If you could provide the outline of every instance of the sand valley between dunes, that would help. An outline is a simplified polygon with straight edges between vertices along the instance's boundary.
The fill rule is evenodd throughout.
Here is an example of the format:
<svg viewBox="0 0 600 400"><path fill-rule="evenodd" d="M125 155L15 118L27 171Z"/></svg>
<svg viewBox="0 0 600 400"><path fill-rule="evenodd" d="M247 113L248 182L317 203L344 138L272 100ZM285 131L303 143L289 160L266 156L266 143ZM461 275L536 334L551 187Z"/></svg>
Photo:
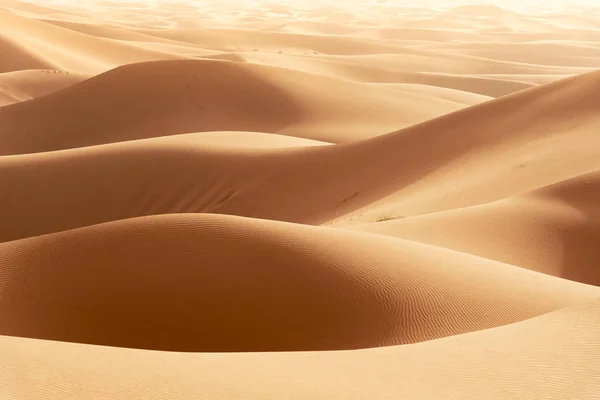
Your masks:
<svg viewBox="0 0 600 400"><path fill-rule="evenodd" d="M597 1L223 0L0 0L0 400L600 400L600 5Z"/></svg>

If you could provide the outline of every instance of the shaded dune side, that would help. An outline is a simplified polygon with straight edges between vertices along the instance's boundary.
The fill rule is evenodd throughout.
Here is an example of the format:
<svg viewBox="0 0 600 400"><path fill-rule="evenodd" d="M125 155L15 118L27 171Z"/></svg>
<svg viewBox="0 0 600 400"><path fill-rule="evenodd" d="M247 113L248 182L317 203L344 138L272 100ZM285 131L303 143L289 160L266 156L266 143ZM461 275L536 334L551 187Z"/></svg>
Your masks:
<svg viewBox="0 0 600 400"><path fill-rule="evenodd" d="M216 130L235 130L275 132L285 129L285 134L326 141L351 140L350 131L358 132L358 138L371 136L440 115L443 111L414 106L410 100L426 103L415 94L407 93L400 96L394 91L280 68L215 60L181 60L131 64L117 68L63 90L36 100L0 108L0 152L5 155L55 150L182 133Z"/></svg>
<svg viewBox="0 0 600 400"><path fill-rule="evenodd" d="M543 85L464 109L396 132L349 144L365 154L370 152L379 171L402 171L402 176L412 176L405 185L396 185L385 202L395 203L402 215L408 216L485 203L528 191L591 171L600 167L595 150L600 143L600 137L596 133L600 127L600 104L595 93L600 89L600 72L595 71Z"/></svg>
<svg viewBox="0 0 600 400"><path fill-rule="evenodd" d="M191 144L184 138L158 138L56 152L0 158L0 183L11 196L0 197L0 215L5 227L0 234L0 242L124 218L155 214L210 212L315 224L319 224L376 206L378 200L391 201L410 215L490 202L553 183L600 167L593 143L598 137L594 128L599 123L592 97L596 73L545 86L470 108L442 118L384 136L344 145L291 149L254 149ZM519 169L524 153L530 165ZM493 125L495 121L504 121L502 125Z"/></svg>
<svg viewBox="0 0 600 400"><path fill-rule="evenodd" d="M600 172L596 171L525 194L487 204L385 222L359 225L350 228L366 232L376 233L435 245L527 268L533 270L593 285L600 285L600 272L597 261L600 256L598 241L600 233Z"/></svg>
<svg viewBox="0 0 600 400"><path fill-rule="evenodd" d="M222 215L184 214L130 219L0 244L0 333L6 335L127 347L183 351L260 351L350 349L417 342L512 323L600 296L600 289L434 247L372 235Z"/></svg>
<svg viewBox="0 0 600 400"><path fill-rule="evenodd" d="M0 340L0 393L10 393L11 397L41 400L79 395L84 398L95 397L98 393L115 398L126 396L164 400L176 398L201 398L209 400L224 400L243 392L244 399L286 399L292 392L298 398L310 400L334 399L361 400L368 398L395 398L400 392L405 400L455 399L468 398L498 400L522 398L523 393L531 400L594 399L600 390L598 353L600 349L598 330L600 326L600 299L506 326L410 345L361 350L328 352L214 353L197 354L140 350L78 344L2 336Z"/></svg>
<svg viewBox="0 0 600 400"><path fill-rule="evenodd" d="M10 196L0 196L0 220L4 221L0 234L1 242L125 218L156 214L179 213L220 213L292 221L306 221L316 218L325 220L330 213L346 212L365 201L357 192L360 184L368 183L369 175L357 180L353 173L360 165L347 158L345 152L332 151L338 146L325 146L283 149L250 148L246 146L230 146L196 143L191 134L63 151L0 158L0 185Z"/></svg>
<svg viewBox="0 0 600 400"><path fill-rule="evenodd" d="M3 154L38 152L93 145L172 134L216 130L226 130L275 131L296 120L299 112L290 98L274 85L262 77L233 63L214 61L188 61L178 62L161 61L157 62L134 64L120 67L40 99L0 108L0 141Z"/></svg>

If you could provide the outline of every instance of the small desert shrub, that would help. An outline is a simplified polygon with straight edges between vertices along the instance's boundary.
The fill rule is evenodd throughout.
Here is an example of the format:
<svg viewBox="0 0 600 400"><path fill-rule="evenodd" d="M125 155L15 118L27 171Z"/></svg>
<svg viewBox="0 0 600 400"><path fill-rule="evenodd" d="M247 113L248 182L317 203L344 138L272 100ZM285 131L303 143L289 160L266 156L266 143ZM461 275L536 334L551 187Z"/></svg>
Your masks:
<svg viewBox="0 0 600 400"><path fill-rule="evenodd" d="M375 222L381 222L398 219L402 218L404 217L396 215L389 213L391 214L385 214L378 217L373 221Z"/></svg>

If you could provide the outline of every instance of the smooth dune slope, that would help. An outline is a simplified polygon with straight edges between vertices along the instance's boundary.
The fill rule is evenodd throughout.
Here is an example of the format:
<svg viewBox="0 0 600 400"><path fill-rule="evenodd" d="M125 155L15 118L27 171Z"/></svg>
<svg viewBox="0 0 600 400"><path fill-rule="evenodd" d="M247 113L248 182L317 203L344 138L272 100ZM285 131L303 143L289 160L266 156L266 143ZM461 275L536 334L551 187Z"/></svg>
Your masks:
<svg viewBox="0 0 600 400"><path fill-rule="evenodd" d="M360 87L344 81L263 66L211 60L185 61L168 61L134 64L121 67L41 99L0 109L0 142L3 154L16 154L56 150L173 134L217 130L251 130L265 132L275 132L327 141L349 141L353 132L360 138L361 134L370 136L443 114L434 108L420 108L410 100L415 100L425 105L428 100L409 92L401 94L379 87ZM462 107L454 105L448 110L455 110ZM444 100L437 100L439 104L450 103Z"/></svg>
<svg viewBox="0 0 600 400"><path fill-rule="evenodd" d="M402 218L353 226L352 229L422 242L520 266L568 279L600 286L600 269L597 262L599 256L597 242L600 230L599 219L600 212L598 208L600 197L599 186L600 174L595 171L521 195L486 204L408 218Z"/></svg>
<svg viewBox="0 0 600 400"><path fill-rule="evenodd" d="M183 351L237 351L326 350L359 348L415 342L497 326L525 319L600 296L600 289L550 277L514 267L422 245L371 235L229 216L181 214L131 219L1 244L0 261L2 289L0 334L117 346Z"/></svg>
<svg viewBox="0 0 600 400"><path fill-rule="evenodd" d="M396 185L392 195L352 215L356 221L370 222L382 215L409 216L490 202L535 189L600 168L597 155L598 137L596 133L600 127L600 104L595 94L600 87L600 72L593 72L539 86L437 118L391 134L379 136L362 143L351 144L373 151L372 157L383 163L388 162L388 171L396 171L400 165L404 174L421 178L410 180L407 185ZM395 168L391 163L391 149L395 150ZM399 173L389 174L397 179ZM384 157L385 152L390 153L390 158Z"/></svg>
<svg viewBox="0 0 600 400"><path fill-rule="evenodd" d="M35 69L56 68L57 64L49 60L46 60L27 50L22 48L16 43L14 41L0 35L0 54L4 55L0 61L0 73L4 73L29 69Z"/></svg>
<svg viewBox="0 0 600 400"><path fill-rule="evenodd" d="M278 88L259 76L234 64L216 61L163 62L132 65L122 67L40 99L0 108L1 143L4 154L30 153L93 145L172 134L200 131L241 129L263 131L278 130L297 119L299 112L290 99Z"/></svg>
<svg viewBox="0 0 600 400"><path fill-rule="evenodd" d="M597 330L600 323L600 300L594 300L519 323L488 330L412 345L353 351L331 352L255 353L230 354L208 353L199 354L147 351L56 342L1 336L0 347L4 355L0 361L0 390L9 395L35 400L76 395L83 397L101 395L119 397L168 399L197 397L219 400L240 396L250 399L276 399L284 397L311 399L340 399L389 398L401 393L406 400L467 398L496 400L524 397L537 400L561 400L571 397L593 400L600 388L597 378L600 368L596 355L600 349Z"/></svg>
<svg viewBox="0 0 600 400"><path fill-rule="evenodd" d="M535 189L600 167L594 144L600 121L596 113L595 89L598 85L598 73L591 73L545 85L476 106L393 133L344 145L280 149L265 149L204 144L192 145L186 137L159 138L63 151L0 158L0 182L12 195L0 199L0 214L6 222L0 239L10 240L124 218L167 213L213 212L312 224L371 222L387 215L408 216L485 203ZM12 146L41 145L42 140L32 141L22 134L13 138ZM0 109L5 110L28 104L24 102ZM259 116L255 113L246 116L250 120ZM6 150L12 142L4 140ZM51 95L38 100L52 99Z"/></svg>
<svg viewBox="0 0 600 400"><path fill-rule="evenodd" d="M461 75L427 72L415 72L399 69L392 69L381 64L375 59L372 64L364 63L355 63L353 58L324 59L319 56L306 56L300 57L292 55L288 56L279 54L253 52L243 54L243 58L250 61L270 65L274 64L321 75L338 77L367 83L390 84L405 83L459 90L465 92L465 96L474 95L480 95L492 97L498 97L531 87L531 83L515 80L510 75L505 79L501 76L490 77L484 76Z"/></svg>

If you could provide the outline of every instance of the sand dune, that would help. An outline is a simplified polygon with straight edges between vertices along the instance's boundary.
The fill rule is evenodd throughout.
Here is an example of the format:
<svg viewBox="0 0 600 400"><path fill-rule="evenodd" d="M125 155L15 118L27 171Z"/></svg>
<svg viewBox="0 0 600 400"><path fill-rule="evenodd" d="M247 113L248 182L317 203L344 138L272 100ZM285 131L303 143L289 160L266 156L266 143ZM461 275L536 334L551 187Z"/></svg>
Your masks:
<svg viewBox="0 0 600 400"><path fill-rule="evenodd" d="M487 102L393 133L374 138L362 144L363 148L396 149L395 155L401 159L403 168L419 178L410 181L410 185L397 186L392 196L388 196L377 204L373 203L368 207L387 213L392 212L398 216L410 216L489 202L532 190L600 168L594 149L590 148L596 141L599 121L597 99L594 94L600 83L600 73L592 72L540 86ZM353 215L365 219L378 217L371 214L362 215ZM385 159L379 152L377 157L383 164Z"/></svg>
<svg viewBox="0 0 600 400"><path fill-rule="evenodd" d="M341 1L219 1L0 0L0 398L31 400L63 398L192 399L340 399L594 400L600 397L600 278L598 240L600 236L600 101L600 11L591 1L560 2L455 0Z"/></svg>
<svg viewBox="0 0 600 400"><path fill-rule="evenodd" d="M38 65L41 60L52 60L54 66L60 69L83 73L99 73L125 63L155 60L176 59L183 57L164 53L137 48L120 41L113 41L84 34L43 22L22 17L0 10L0 24L3 28L3 34L13 38L18 38L18 45L26 53L35 56L31 66L21 61L19 69L32 69L49 68L49 66ZM2 72L10 71L4 67Z"/></svg>
<svg viewBox="0 0 600 400"><path fill-rule="evenodd" d="M338 77L363 82L387 84L406 83L435 86L443 88L454 89L480 95L495 97L508 94L531 87L532 85L519 76L521 80L513 80L510 74L507 80L497 76L490 78L483 76L465 76L453 74L404 71L383 68L377 63L373 65L355 64L352 59L348 60L338 59L323 59L319 57L288 57L266 53L249 53L242 56L246 59L253 62L264 63L268 65L277 65L296 69L315 74Z"/></svg>
<svg viewBox="0 0 600 400"><path fill-rule="evenodd" d="M328 229L233 217L183 214L127 220L2 244L0 248L3 281L2 326L0 334L117 346L183 351L327 350L371 347L416 342L515 322L600 296L600 287L585 286L481 259L413 243Z"/></svg>
<svg viewBox="0 0 600 400"><path fill-rule="evenodd" d="M275 399L292 395L308 399L341 399L388 398L400 392L406 399L475 398L495 399L518 398L524 392L529 398L559 400L574 396L585 399L593 399L600 389L596 378L599 367L596 355L598 351L597 327L600 322L600 300L595 300L519 323L492 329L414 345L340 352L242 353L208 353L198 354L150 351L74 344L1 336L0 344L3 354L0 379L4 393L34 400L75 395L86 397L101 393L108 396L153 397L159 399L199 397L210 399L223 399L237 395L252 399Z"/></svg>
<svg viewBox="0 0 600 400"><path fill-rule="evenodd" d="M400 95L385 88L354 85L344 81L264 66L209 60L187 60L134 64L121 67L44 98L0 109L0 117L2 154L16 154L55 150L173 134L215 130L252 130L264 132L276 132L329 142L348 141L355 137L371 136L462 108L462 106L442 99L436 101L427 108L423 108L430 99L408 91Z"/></svg>
<svg viewBox="0 0 600 400"><path fill-rule="evenodd" d="M29 100L46 95L53 92L61 90L74 84L89 78L85 75L58 70L45 70L24 70L0 74L0 107L18 102Z"/></svg>
<svg viewBox="0 0 600 400"><path fill-rule="evenodd" d="M13 154L54 150L149 137L206 130L230 130L243 128L260 131L276 131L295 121L299 112L290 99L278 88L244 68L230 63L211 61L172 62L155 63L124 66L52 95L30 102L22 103L0 109L0 125L4 127L1 140L4 154ZM23 130L28 132L27 136L20 134ZM234 116L230 114L233 109L237 110ZM116 108L119 112L110 112Z"/></svg>
<svg viewBox="0 0 600 400"><path fill-rule="evenodd" d="M356 160L351 153L341 152L334 146L308 148L268 149L261 147L236 146L202 142L188 135L169 137L58 152L0 158L0 184L12 195L0 198L0 214L4 224L0 240L5 241L125 218L155 214L213 212L299 222L321 222L354 209L367 201L377 187L377 182L369 182L373 176L365 175L359 178L350 173L344 176L344 182L332 185L341 169L351 166ZM360 194L361 185L369 184L370 190ZM329 171L318 176L319 171L329 167ZM358 162L354 168L359 172L362 165Z"/></svg>
<svg viewBox="0 0 600 400"><path fill-rule="evenodd" d="M254 149L205 145L191 146L187 136L137 141L63 151L0 158L0 183L13 194L0 200L0 212L5 223L2 240L15 239L129 217L182 212L212 212L304 223L372 222L386 216L403 217L486 203L538 188L600 168L594 145L599 121L594 115L595 87L598 83L598 72L563 80L488 102L396 132L344 145L293 149ZM19 132L28 121L12 122L15 134L3 140L5 150L40 151L44 148L29 149L24 146L75 146L55 138L34 137L35 142ZM40 118L32 123L48 135L52 116L53 94L41 99L49 102L47 116L49 123L40 125ZM278 122L268 114L263 117L255 113L246 116L246 125ZM69 135L62 140L80 141L98 138ZM25 102L0 109L0 122L3 112L33 103ZM198 105L192 101L182 102L177 110ZM178 87L164 83L165 90L185 90L182 84ZM79 129L60 128L57 133L79 133ZM271 95L268 111L285 103L273 101ZM113 134L123 131L103 127L99 132ZM232 101L230 97L212 97L212 101ZM168 112L173 103L164 102L161 110ZM267 97L267 88L259 86L256 91ZM288 114L281 126L297 116ZM156 120L143 133L159 126ZM172 115L167 113L167 122L173 126ZM231 102L221 106L224 113ZM492 125L498 121L511 121L504 124ZM58 123L73 123L62 118ZM479 126L490 126L485 132ZM80 121L89 124L89 117ZM523 103L535 106L523 108ZM137 130L142 126L131 124Z"/></svg>
<svg viewBox="0 0 600 400"><path fill-rule="evenodd" d="M480 57L495 59L509 60L522 63L571 67L576 66L596 68L600 57L600 49L595 47L583 44L579 45L559 43L518 43L514 44L500 43L493 44L487 43L468 43L464 44L456 44L439 46L441 50L447 51L450 50L459 54L467 54ZM427 47L432 50L432 45Z"/></svg>
<svg viewBox="0 0 600 400"><path fill-rule="evenodd" d="M56 64L42 59L24 49L19 48L18 44L4 38L0 37L0 50L3 55L0 65L0 73L4 73L13 71L17 71L27 69L33 69L52 68L56 67Z"/></svg>
<svg viewBox="0 0 600 400"><path fill-rule="evenodd" d="M600 227L598 204L599 172L593 172L525 194L487 204L409 218L385 221L354 226L358 230L418 241L520 266L545 273L595 285L600 285L600 272L597 267L598 250L596 245Z"/></svg>

